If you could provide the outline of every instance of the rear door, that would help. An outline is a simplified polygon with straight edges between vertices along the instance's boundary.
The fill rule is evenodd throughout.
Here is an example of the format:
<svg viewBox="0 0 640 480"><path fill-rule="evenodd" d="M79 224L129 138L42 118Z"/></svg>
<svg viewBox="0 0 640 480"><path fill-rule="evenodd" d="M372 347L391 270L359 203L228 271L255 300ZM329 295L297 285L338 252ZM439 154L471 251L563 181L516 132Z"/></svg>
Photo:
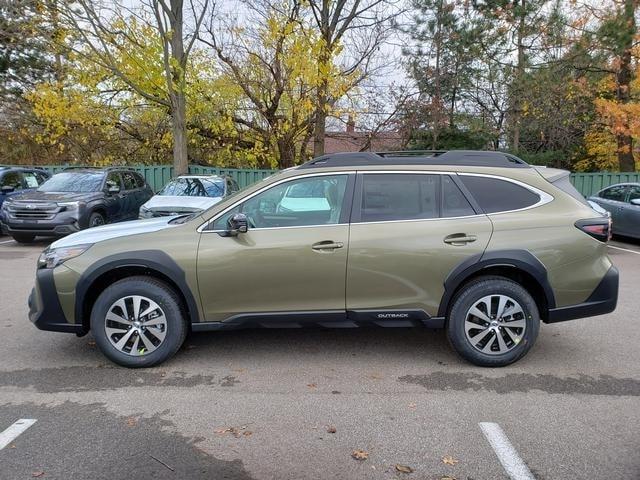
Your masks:
<svg viewBox="0 0 640 480"><path fill-rule="evenodd" d="M443 284L446 277L458 264L485 251L492 231L491 221L483 214L477 214L458 186L455 178L445 174L413 172L384 173L358 173L350 233L346 293L346 303L350 316L366 320L399 322L436 316L444 290Z"/></svg>
<svg viewBox="0 0 640 480"><path fill-rule="evenodd" d="M137 180L133 172L127 171L122 171L121 173L124 191L123 192L123 219L133 219L138 218L139 207L143 202L140 201L141 192L138 187Z"/></svg>

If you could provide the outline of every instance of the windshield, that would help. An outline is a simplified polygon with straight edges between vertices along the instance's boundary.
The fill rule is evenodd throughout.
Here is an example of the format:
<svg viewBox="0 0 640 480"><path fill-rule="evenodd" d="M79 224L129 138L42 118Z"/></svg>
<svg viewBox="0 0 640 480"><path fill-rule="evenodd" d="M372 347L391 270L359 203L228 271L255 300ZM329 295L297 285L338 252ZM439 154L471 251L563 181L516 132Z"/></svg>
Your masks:
<svg viewBox="0 0 640 480"><path fill-rule="evenodd" d="M63 172L54 175L39 187L37 191L48 192L67 192L80 193L98 191L101 187L104 176L104 172Z"/></svg>
<svg viewBox="0 0 640 480"><path fill-rule="evenodd" d="M190 178L177 178L166 185L158 194L162 196L186 196L209 197L220 197L224 196L224 180L220 179Z"/></svg>

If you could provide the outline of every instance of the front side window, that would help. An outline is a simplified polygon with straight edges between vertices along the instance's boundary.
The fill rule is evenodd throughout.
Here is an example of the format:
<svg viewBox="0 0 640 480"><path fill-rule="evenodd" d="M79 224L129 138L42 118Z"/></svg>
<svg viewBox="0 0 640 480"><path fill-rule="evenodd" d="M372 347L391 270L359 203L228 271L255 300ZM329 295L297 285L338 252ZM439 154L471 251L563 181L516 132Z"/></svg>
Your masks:
<svg viewBox="0 0 640 480"><path fill-rule="evenodd" d="M600 197L609 200L623 202L625 201L627 187L623 185L618 185L620 186L615 186L607 189L600 193Z"/></svg>
<svg viewBox="0 0 640 480"><path fill-rule="evenodd" d="M228 220L233 214L241 212L247 215L251 228L295 227L300 226L330 225L339 223L348 176L343 175L309 177L294 180L277 185L249 199L216 220L213 226L213 230L226 230L228 226Z"/></svg>
<svg viewBox="0 0 640 480"><path fill-rule="evenodd" d="M100 189L104 176L104 172L61 172L53 176L39 187L38 190L44 192L70 192L81 193L97 191Z"/></svg>
<svg viewBox="0 0 640 480"><path fill-rule="evenodd" d="M119 188L123 188L121 186L121 178L119 173L115 172L109 172L107 178L105 187L109 190L115 187Z"/></svg>
<svg viewBox="0 0 640 480"><path fill-rule="evenodd" d="M421 174L376 174L363 174L361 208L361 222L368 222L439 218L439 175Z"/></svg>
<svg viewBox="0 0 640 480"><path fill-rule="evenodd" d="M628 202L631 202L632 200L636 200L640 199L640 186L634 185L629 187L629 193Z"/></svg>
<svg viewBox="0 0 640 480"><path fill-rule="evenodd" d="M121 173L124 185L124 189L127 190L132 190L138 188L136 179L133 173L131 172L126 172L126 171Z"/></svg>
<svg viewBox="0 0 640 480"><path fill-rule="evenodd" d="M517 210L529 207L534 205L540 201L539 195L524 187L509 181L491 177L486 177L466 175L460 175L459 177L465 186L470 192L486 214Z"/></svg>

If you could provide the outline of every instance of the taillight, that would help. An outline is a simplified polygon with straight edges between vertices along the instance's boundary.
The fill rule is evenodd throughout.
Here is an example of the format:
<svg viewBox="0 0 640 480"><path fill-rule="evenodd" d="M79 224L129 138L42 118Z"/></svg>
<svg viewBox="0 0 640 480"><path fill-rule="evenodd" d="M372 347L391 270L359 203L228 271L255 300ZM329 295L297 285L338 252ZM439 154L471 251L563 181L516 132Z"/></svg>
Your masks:
<svg viewBox="0 0 640 480"><path fill-rule="evenodd" d="M599 218L595 219L586 219L575 222L576 227L599 241L606 242L611 239L611 218Z"/></svg>

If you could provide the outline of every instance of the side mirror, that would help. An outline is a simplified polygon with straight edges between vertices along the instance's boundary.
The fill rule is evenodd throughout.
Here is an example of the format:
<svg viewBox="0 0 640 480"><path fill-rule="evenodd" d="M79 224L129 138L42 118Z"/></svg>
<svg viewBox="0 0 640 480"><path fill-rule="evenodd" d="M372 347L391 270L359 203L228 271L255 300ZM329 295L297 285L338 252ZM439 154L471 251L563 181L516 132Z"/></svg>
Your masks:
<svg viewBox="0 0 640 480"><path fill-rule="evenodd" d="M236 236L241 233L246 233L248 230L248 220L246 215L242 213L237 213L230 217L228 221L229 228L229 232L228 232L230 236Z"/></svg>
<svg viewBox="0 0 640 480"><path fill-rule="evenodd" d="M630 202L631 204L636 206L640 206L640 198L633 198L635 199L631 199Z"/></svg>
<svg viewBox="0 0 640 480"><path fill-rule="evenodd" d="M2 186L1 191L4 194L11 193L15 191L15 187L8 185L4 186Z"/></svg>

